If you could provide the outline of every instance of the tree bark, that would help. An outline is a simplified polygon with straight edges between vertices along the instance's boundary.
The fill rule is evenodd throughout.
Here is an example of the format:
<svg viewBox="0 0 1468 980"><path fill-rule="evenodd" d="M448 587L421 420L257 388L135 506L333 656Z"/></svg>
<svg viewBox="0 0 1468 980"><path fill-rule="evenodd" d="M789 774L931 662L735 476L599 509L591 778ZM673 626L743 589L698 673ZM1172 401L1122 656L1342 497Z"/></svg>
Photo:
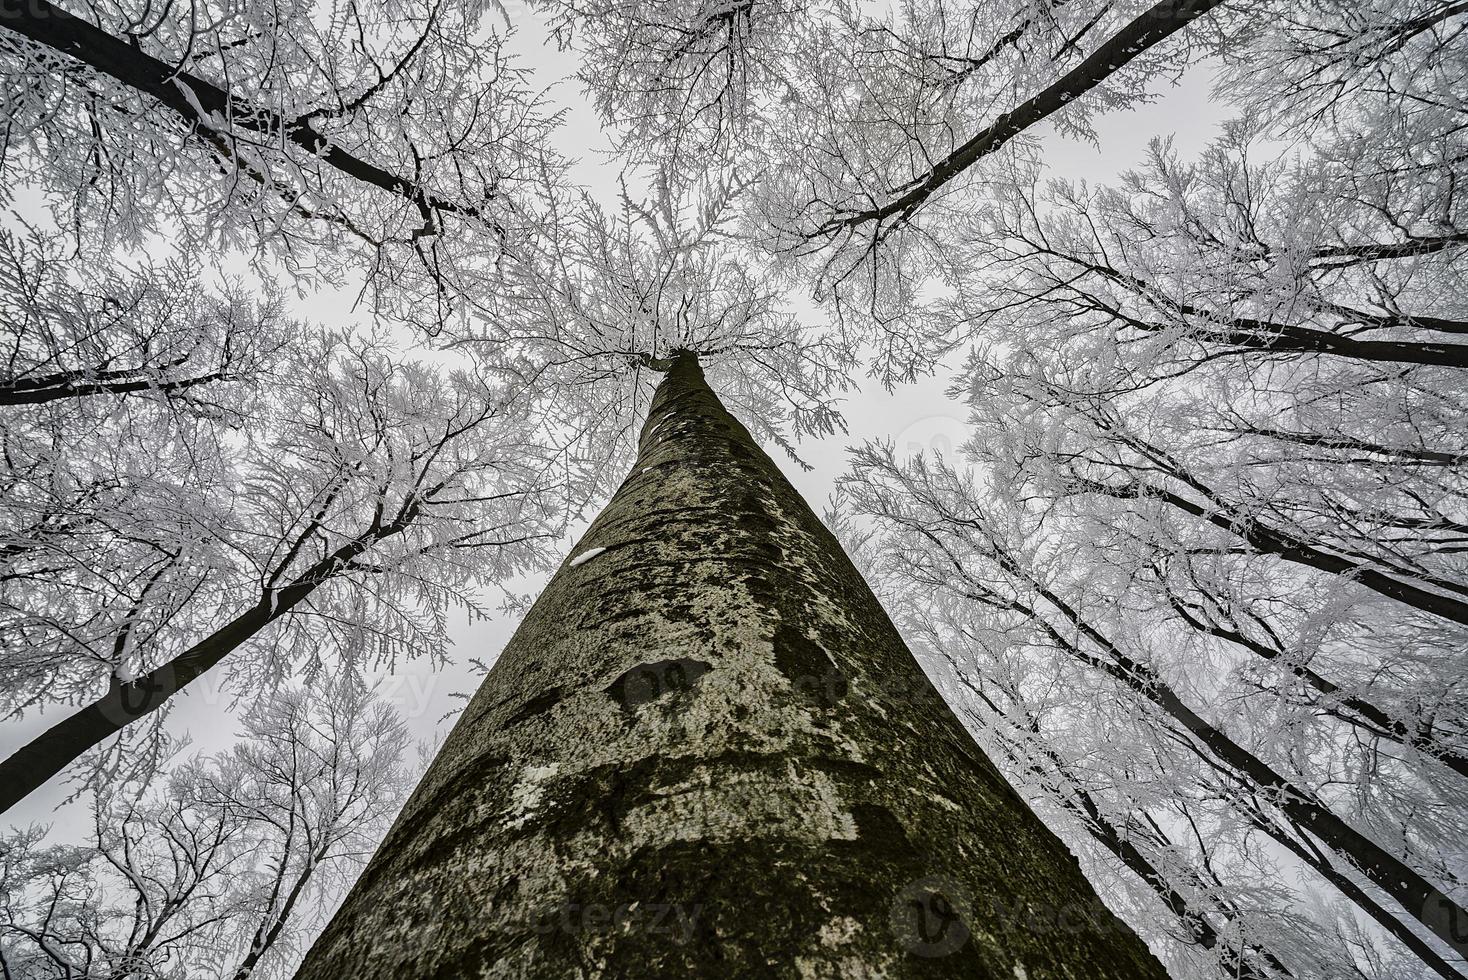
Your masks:
<svg viewBox="0 0 1468 980"><path fill-rule="evenodd" d="M676 356L643 428L636 466L527 615L346 901L308 955L297 977L865 976L1162 978L1166 974L1136 936L1103 906L1069 854L983 756L925 676L835 539L707 386L694 355Z"/></svg>

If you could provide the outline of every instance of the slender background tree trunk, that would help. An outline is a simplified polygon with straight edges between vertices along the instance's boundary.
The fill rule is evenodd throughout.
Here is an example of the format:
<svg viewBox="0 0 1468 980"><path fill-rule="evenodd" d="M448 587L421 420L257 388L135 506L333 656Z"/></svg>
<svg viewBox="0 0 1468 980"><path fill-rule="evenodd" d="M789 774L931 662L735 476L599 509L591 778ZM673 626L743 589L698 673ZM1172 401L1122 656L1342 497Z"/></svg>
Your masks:
<svg viewBox="0 0 1468 980"><path fill-rule="evenodd" d="M692 354L678 355L654 399L634 470L546 588L476 695L381 847L300 970L300 978L506 976L868 976L1160 978L1166 975L1137 937L1101 904L1071 855L999 776L937 694L835 539L709 389Z"/></svg>
<svg viewBox="0 0 1468 980"><path fill-rule="evenodd" d="M55 724L0 762L0 813L7 810L76 762L90 749L162 707L171 698L270 623L303 600L316 585L281 590L274 605L262 601L171 660L127 683L113 683L104 695Z"/></svg>

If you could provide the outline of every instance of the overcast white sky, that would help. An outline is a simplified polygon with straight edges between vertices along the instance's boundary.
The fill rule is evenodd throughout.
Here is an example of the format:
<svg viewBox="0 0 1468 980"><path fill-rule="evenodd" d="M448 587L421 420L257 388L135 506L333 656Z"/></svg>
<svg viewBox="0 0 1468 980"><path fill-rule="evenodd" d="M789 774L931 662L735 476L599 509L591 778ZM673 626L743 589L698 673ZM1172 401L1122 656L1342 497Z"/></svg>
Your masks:
<svg viewBox="0 0 1468 980"><path fill-rule="evenodd" d="M964 439L963 409L943 395L950 380L941 376L888 393L872 382L852 393L844 406L849 435L800 443L798 452L814 468L805 472L777 455L788 476L818 512L845 468L846 447L873 438L892 438L900 451L952 450ZM1134 111L1109 114L1096 120L1100 148L1044 133L1042 155L1052 176L1095 182L1110 182L1121 172L1140 163L1150 138L1171 135L1185 158L1202 149L1228 114L1210 99L1214 70L1206 63L1194 67L1150 105ZM404 713L415 736L428 740L446 731L443 716L463 705L452 693L472 693L480 678L470 660L492 663L514 630L516 618L502 617L490 622L455 622L451 668L434 673L426 663L407 664L382 680L382 694ZM169 729L190 735L194 748L212 752L232 742L235 724L227 695L220 690L229 667L228 660L175 700ZM561 149L585 161L579 176L612 194L615 171L600 164L601 154L609 145L573 83L561 83L554 91L559 100L573 105ZM10 824L52 823L52 840L75 839L89 823L84 806L56 807L68 792L59 778L8 812ZM537 79L548 85L570 72L571 58L540 45L541 31L527 26L516 43L537 66ZM298 301L297 314L320 322L341 324L352 318L343 312L352 292L318 293ZM71 709L58 709L0 725L0 755L6 755ZM536 594L544 578L515 582L515 591ZM512 17L524 9L510 4Z"/></svg>

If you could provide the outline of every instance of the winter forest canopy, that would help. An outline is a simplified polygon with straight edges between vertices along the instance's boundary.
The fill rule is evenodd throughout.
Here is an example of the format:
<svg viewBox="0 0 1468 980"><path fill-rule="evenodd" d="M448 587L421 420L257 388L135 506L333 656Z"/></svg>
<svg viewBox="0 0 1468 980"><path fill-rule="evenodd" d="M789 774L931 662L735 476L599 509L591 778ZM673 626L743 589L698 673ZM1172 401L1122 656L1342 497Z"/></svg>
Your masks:
<svg viewBox="0 0 1468 980"><path fill-rule="evenodd" d="M826 518L974 740L1079 860L1097 891L1179 978L1468 978L1468 189L1468 4L1443 0L910 0L585 0L167 4L25 0L0 14L0 796L13 819L0 842L0 977L290 977L431 758L384 692L385 675L430 678L495 651L450 642L466 620L514 620L630 468L651 396L672 354L694 351L723 403L791 470L817 446L850 444L842 409L864 391L946 391L964 438L946 451L909 452L887 431L848 447ZM1108 146L1106 122L1201 74L1226 120L1200 149ZM1137 163L1105 181L1057 178L1051 156L1064 141L1090 141Z"/></svg>

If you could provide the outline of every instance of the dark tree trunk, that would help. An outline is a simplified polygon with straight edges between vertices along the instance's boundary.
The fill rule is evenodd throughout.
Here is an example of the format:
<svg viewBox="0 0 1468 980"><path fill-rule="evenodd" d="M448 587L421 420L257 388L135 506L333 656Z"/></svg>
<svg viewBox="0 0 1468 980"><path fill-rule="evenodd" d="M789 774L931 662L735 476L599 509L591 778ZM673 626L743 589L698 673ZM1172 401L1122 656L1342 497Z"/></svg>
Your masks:
<svg viewBox="0 0 1468 980"><path fill-rule="evenodd" d="M1029 578L1027 583L1091 643L1104 652L1104 657L1093 653L1024 603L1011 600L1004 605L1029 617L1062 649L1082 663L1100 670L1160 708L1165 715L1196 739L1195 751L1204 758L1222 762L1238 780L1267 798L1288 820L1352 862L1364 876L1401 904L1404 910L1461 955L1468 956L1468 909L1456 902L1423 874L1336 815L1317 794L1296 784L1196 712L1148 665L1131 658L1070 604L1038 582ZM1012 559L1005 564L1006 570L1019 575ZM967 596L982 601L991 601L978 595Z"/></svg>
<svg viewBox="0 0 1468 980"><path fill-rule="evenodd" d="M289 919L311 880L316 868L326 855L324 848L308 857L306 865L296 877L278 911L273 904L253 935L249 951L237 966L232 980L249 980L254 974L260 961L278 942ZM289 857L288 853L282 853L282 872Z"/></svg>
<svg viewBox="0 0 1468 980"><path fill-rule="evenodd" d="M209 144L233 157L232 138L226 129L216 128L218 119L227 119L233 127L294 146L345 175L413 202L432 226L434 211L479 217L480 209L437 197L416 182L356 156L337 145L313 127L311 114L288 120L264 106L251 104L232 92L163 58L154 57L141 49L138 35L115 37L89 21L57 7L46 0L27 0L23 3L7 3L0 10L0 27L69 57L168 107Z"/></svg>
<svg viewBox="0 0 1468 980"><path fill-rule="evenodd" d="M1379 738L1397 743L1435 759L1459 774L1468 777L1468 755L1450 746L1441 745L1428 723L1419 719L1413 724L1403 722L1363 697L1340 694L1340 688L1308 666L1294 661L1279 642L1266 643L1243 632L1242 626L1221 625L1197 615L1175 596L1168 594L1170 607L1191 627L1202 633L1226 640L1269 662L1277 663L1328 700L1315 702L1321 712Z"/></svg>
<svg viewBox="0 0 1468 980"><path fill-rule="evenodd" d="M353 563L376 543L402 533L418 518L420 504L406 507L395 519L386 523L379 514L363 532L310 565L286 586L269 589L254 606L168 661L124 684L114 678L106 694L60 721L0 762L0 813L5 811L81 758L90 749L139 720L162 708L166 702L258 633L305 601L318 587L351 569ZM301 537L282 563L284 569L305 537Z"/></svg>
<svg viewBox="0 0 1468 980"><path fill-rule="evenodd" d="M126 683L113 681L105 694L41 733L0 762L0 814L10 808L81 758L87 751L141 719L162 708L166 702L310 593L311 588L282 590L275 605L261 602L174 658Z"/></svg>
<svg viewBox="0 0 1468 980"><path fill-rule="evenodd" d="M873 237L880 237L882 224L903 224L942 187L1022 133L1058 113L1149 49L1187 27L1191 22L1222 4L1223 0L1161 0L1126 24L1067 73L1021 104L999 116L990 125L932 164L929 170L896 189L888 202L865 210L841 213L821 224L810 237L822 235L832 237L870 221L880 223Z"/></svg>
<svg viewBox="0 0 1468 980"><path fill-rule="evenodd" d="M59 400L101 394L122 395L145 391L169 393L229 379L229 375L224 371L184 378L170 377L165 369L140 368L114 371L95 370L58 373L42 377L0 381L0 405L9 406L46 403Z"/></svg>
<svg viewBox="0 0 1468 980"><path fill-rule="evenodd" d="M1172 880L1136 843L1142 839L1168 850L1177 846L1153 825L1139 834L1134 827L1141 822L1129 815L1119 824L1108 818L1092 794L1073 778L1066 763L1046 742L1036 719L1027 715L1025 727L1035 740L1034 750L1048 765L1048 769L1028 759L1005 738L998 744L1015 767L1030 771L1039 779L1052 781L1059 791L1052 794L1056 803L1078 818L1084 828L1159 897L1187 932L1184 942L1217 952L1226 976L1243 980L1268 980L1295 976L1266 946L1247 942L1241 934L1235 938L1222 936L1208 919L1210 911L1237 932L1237 913L1227 902L1203 889L1193 899L1177 890ZM970 691L983 701L995 717L1019 729L1020 724L973 684L965 682Z"/></svg>
<svg viewBox="0 0 1468 980"><path fill-rule="evenodd" d="M795 976L1162 978L1166 974L1135 935L1101 904L1071 856L986 760L928 681L835 539L707 386L694 356L677 356L651 407L636 467L539 598L474 698L383 844L299 971L308 980L348 977Z"/></svg>

